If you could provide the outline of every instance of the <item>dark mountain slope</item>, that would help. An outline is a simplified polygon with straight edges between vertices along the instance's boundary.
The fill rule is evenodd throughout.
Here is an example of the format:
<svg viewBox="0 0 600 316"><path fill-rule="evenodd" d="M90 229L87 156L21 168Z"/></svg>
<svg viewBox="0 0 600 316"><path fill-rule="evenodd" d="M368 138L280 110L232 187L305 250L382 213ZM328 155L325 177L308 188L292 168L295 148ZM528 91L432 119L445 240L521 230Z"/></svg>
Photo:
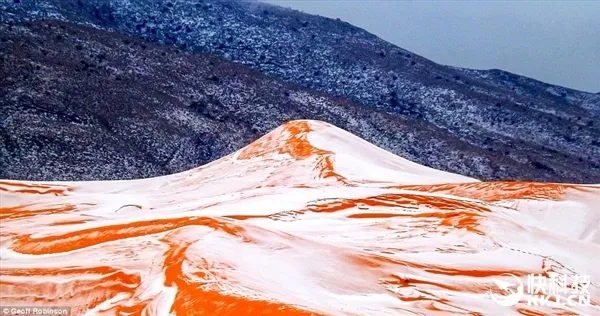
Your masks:
<svg viewBox="0 0 600 316"><path fill-rule="evenodd" d="M47 18L55 18L110 29L189 50L215 53L287 81L325 92L344 96L380 113L386 112L399 119L431 124L437 140L452 139L450 152L427 152L418 147L408 149L397 143L387 143L382 146L429 166L486 179L506 178L557 181L600 182L600 127L597 122L600 115L600 96L546 84L527 78L496 70L489 71L469 70L439 65L388 43L360 29L343 22L263 4L228 1L155 1L133 0L96 1L38 0L15 4L5 0L2 5L2 21ZM494 164L488 157L512 161L507 168ZM379 129L390 133L392 126L379 125ZM520 166L529 166L528 172L523 173ZM479 148L476 153L464 148ZM370 118L370 124L381 124Z"/></svg>
<svg viewBox="0 0 600 316"><path fill-rule="evenodd" d="M55 21L41 21L9 26L1 25L0 113L3 124L0 128L0 178L48 180L75 179L126 179L162 175L189 169L216 159L245 145L286 121L304 118L326 120L410 159L424 161L431 166L447 166L466 174L495 169L499 174L511 172L524 178L540 176L533 168L474 146L467 145L429 125L390 114L384 111L368 109L353 102L280 82L255 71L213 55L192 53L111 32Z"/></svg>

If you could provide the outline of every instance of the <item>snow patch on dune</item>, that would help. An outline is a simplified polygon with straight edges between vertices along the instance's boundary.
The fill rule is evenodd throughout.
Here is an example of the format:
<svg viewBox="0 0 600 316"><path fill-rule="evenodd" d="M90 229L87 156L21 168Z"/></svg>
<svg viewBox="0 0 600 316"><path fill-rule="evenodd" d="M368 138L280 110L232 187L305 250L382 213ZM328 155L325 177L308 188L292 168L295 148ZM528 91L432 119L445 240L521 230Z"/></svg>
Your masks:
<svg viewBox="0 0 600 316"><path fill-rule="evenodd" d="M0 229L0 290L3 304L18 305L44 304L73 306L73 314L220 315L258 314L265 315L371 315L472 313L509 315L523 313L552 314L569 311L591 315L600 311L598 241L600 186L514 182L485 182L428 168L394 155L329 124L315 121L294 121L281 126L249 146L209 164L184 172L163 177L126 181L64 182L37 183L1 180ZM591 275L592 306L560 307L529 307L524 300L511 307L500 307L487 294L494 280L509 272L524 279L527 274L551 272Z"/></svg>

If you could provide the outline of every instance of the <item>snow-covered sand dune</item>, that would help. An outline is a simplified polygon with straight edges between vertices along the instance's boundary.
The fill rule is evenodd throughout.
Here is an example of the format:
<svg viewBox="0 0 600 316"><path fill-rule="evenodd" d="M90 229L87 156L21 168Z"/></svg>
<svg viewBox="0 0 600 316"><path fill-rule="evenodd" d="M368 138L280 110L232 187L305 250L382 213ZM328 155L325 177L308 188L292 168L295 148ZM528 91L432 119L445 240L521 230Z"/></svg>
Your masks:
<svg viewBox="0 0 600 316"><path fill-rule="evenodd" d="M315 121L292 121L278 128L247 147L207 165L171 176L129 181L37 183L1 180L0 237L0 292L2 305L42 305L71 306L73 315L311 315L384 315L483 314L487 315L600 314L600 232L600 186L511 182L485 182L428 168L400 158L327 123ZM514 306L504 307L494 302L489 292L496 279L511 281L507 273L520 277L525 284L527 274L553 272L591 276L591 306L529 306L524 298Z"/></svg>

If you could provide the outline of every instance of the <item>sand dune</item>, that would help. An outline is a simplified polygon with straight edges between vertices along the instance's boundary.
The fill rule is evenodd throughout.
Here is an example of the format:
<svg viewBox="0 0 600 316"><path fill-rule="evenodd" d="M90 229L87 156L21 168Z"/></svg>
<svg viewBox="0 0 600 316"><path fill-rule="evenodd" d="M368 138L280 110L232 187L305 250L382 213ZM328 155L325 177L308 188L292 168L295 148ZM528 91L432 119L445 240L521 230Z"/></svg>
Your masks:
<svg viewBox="0 0 600 316"><path fill-rule="evenodd" d="M503 315L600 314L600 272L595 268L600 266L600 185L486 182L425 167L392 154L332 125L316 121L292 121L278 128L243 149L204 166L169 176L127 181L67 182L37 183L1 180L0 237L0 293L3 305L48 305L71 306L73 315L401 315L468 314ZM510 273L525 281L529 273L548 275L552 272L591 276L591 306L529 306L524 298L514 306L503 307L491 299L490 291L496 279L510 281Z"/></svg>

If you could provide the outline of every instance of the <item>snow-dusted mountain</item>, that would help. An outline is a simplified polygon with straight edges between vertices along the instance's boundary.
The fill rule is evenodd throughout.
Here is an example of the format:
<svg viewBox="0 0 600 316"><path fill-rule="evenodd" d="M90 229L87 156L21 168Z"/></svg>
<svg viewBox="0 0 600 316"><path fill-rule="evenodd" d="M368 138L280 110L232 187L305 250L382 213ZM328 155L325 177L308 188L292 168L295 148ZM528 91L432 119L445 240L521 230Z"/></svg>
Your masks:
<svg viewBox="0 0 600 316"><path fill-rule="evenodd" d="M259 3L234 1L52 0L20 1L0 1L2 28L2 99L4 128L0 132L5 139L3 169L7 178L50 179L55 175L76 179L130 178L181 171L224 155L289 119L310 118L325 120L347 129L391 151L431 167L484 179L526 179L591 183L600 183L600 95L558 87L498 70L470 70L440 65L386 42L367 32L344 22ZM225 122L215 122L193 134L190 141L164 140L181 133L174 127L153 146L149 139L155 136L154 126L126 108L144 101L154 114L179 103L190 104L200 97L219 100L227 109L228 115L213 114ZM262 85L264 78L224 79L218 87L220 77L196 58L178 57L175 47L183 51L215 54L270 75L280 95L258 106L250 116L248 99L267 99L259 93L247 91L248 83ZM69 118L58 124L46 121L48 116L71 117L86 133L113 140L107 144L90 135L78 142L45 136L49 145L41 145L40 156L22 154L32 142L40 128L31 121L45 120L51 129L68 129ZM295 94L286 93L278 88L290 84L308 87L307 94L358 105L366 110L350 107L343 119L333 119L306 97L301 103ZM93 148L107 147L125 158L113 161L101 152L76 159L63 159L65 166L46 156L78 156L87 144ZM9 26L17 21L38 21L42 19L60 20L115 32L105 32L64 24L57 29L40 27L44 22ZM125 108L103 124L77 122L96 121L98 109L113 109L116 101ZM122 34L143 38L153 43L124 46ZM130 118L140 125L136 131L120 126ZM281 113L271 114L271 107L284 107L280 103L292 105ZM193 85L200 77L215 81L202 84L202 90ZM147 52L141 47L161 48L165 55ZM137 145L118 149L127 138ZM202 112L184 120L204 120ZM191 67L184 69L176 65L184 60ZM239 126L256 132L235 132ZM416 127L397 128L410 121ZM149 97L145 89L158 91ZM104 166L105 172L98 172L95 166ZM221 95L226 90L236 98ZM162 125L171 126L175 123L163 121ZM166 152L158 154L156 147Z"/></svg>
<svg viewBox="0 0 600 316"><path fill-rule="evenodd" d="M598 314L600 301L598 259L600 244L599 220L600 186L519 182L486 182L425 167L387 152L343 130L321 121L289 121L246 147L206 165L177 174L140 180L80 182L38 182L1 180L0 291L3 306L18 305L70 306L72 315L362 315L427 315L468 314L487 315ZM591 306L529 306L524 298L513 306L503 307L490 298L495 282L514 282L507 272L526 282L527 273L547 275L552 272L590 276Z"/></svg>

